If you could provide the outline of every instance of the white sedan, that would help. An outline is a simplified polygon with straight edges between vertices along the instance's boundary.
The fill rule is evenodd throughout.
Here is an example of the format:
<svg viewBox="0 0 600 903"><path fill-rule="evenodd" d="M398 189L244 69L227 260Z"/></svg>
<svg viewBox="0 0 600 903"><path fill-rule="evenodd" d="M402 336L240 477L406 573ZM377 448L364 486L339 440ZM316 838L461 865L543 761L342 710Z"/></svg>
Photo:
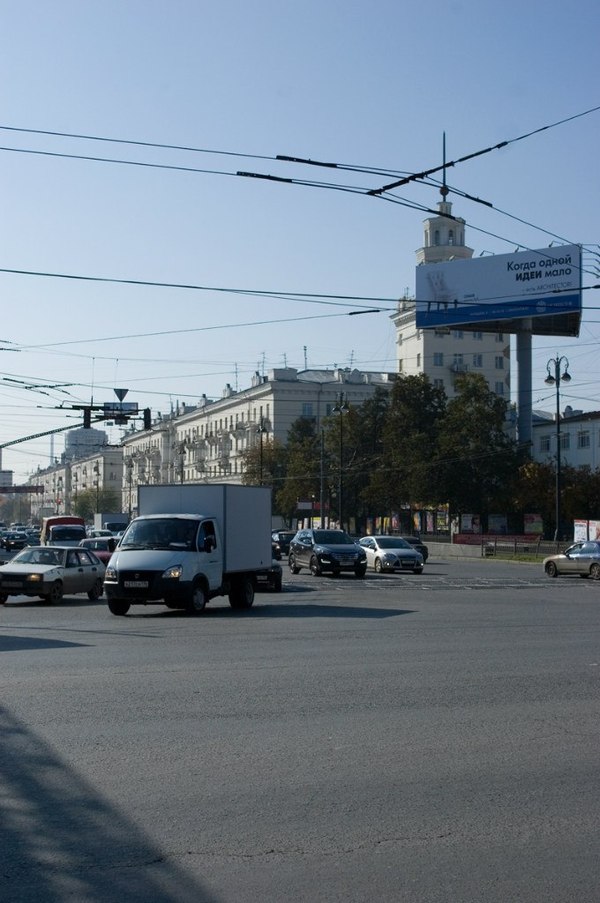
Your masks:
<svg viewBox="0 0 600 903"><path fill-rule="evenodd" d="M411 571L417 574L422 573L424 565L423 556L418 552L404 539L388 535L372 535L361 538L359 544L365 549L367 556L367 566L372 568L379 573L387 571Z"/></svg>
<svg viewBox="0 0 600 903"><path fill-rule="evenodd" d="M17 595L36 596L50 603L59 602L64 595L87 593L88 598L93 601L102 596L105 566L91 551L82 548L47 546L25 548L4 565L0 566L0 604L6 602L9 596Z"/></svg>

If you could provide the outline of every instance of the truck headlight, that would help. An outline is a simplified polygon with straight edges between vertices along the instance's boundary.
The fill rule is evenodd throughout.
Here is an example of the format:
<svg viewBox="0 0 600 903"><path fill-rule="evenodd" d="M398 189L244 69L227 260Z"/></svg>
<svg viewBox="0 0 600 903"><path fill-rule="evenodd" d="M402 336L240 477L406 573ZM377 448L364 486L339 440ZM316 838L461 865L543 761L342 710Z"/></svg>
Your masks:
<svg viewBox="0 0 600 903"><path fill-rule="evenodd" d="M177 580L180 579L183 573L183 569L182 565L174 565L163 572L162 579L173 579Z"/></svg>
<svg viewBox="0 0 600 903"><path fill-rule="evenodd" d="M105 580L116 581L118 579L117 575L117 571L115 567L110 567L110 566L106 568L105 575Z"/></svg>
<svg viewBox="0 0 600 903"><path fill-rule="evenodd" d="M36 573L37 574L29 574L26 579L29 581L34 582L38 582L42 581L42 577L41 575Z"/></svg>

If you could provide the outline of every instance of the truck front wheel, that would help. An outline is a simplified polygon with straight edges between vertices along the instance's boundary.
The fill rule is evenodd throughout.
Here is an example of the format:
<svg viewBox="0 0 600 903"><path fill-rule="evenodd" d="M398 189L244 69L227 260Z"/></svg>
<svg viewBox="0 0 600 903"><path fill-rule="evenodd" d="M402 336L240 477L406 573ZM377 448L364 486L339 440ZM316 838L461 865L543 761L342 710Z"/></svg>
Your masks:
<svg viewBox="0 0 600 903"><path fill-rule="evenodd" d="M125 601L108 599L107 602L109 610L113 615L118 616L125 616L128 612L131 604Z"/></svg>
<svg viewBox="0 0 600 903"><path fill-rule="evenodd" d="M187 607L189 612L196 614L200 613L205 609L207 598L205 587L201 583L197 583L193 588Z"/></svg>
<svg viewBox="0 0 600 903"><path fill-rule="evenodd" d="M248 609L252 607L254 600L254 583L252 578L246 576L238 579L233 582L228 596L230 605L234 609Z"/></svg>

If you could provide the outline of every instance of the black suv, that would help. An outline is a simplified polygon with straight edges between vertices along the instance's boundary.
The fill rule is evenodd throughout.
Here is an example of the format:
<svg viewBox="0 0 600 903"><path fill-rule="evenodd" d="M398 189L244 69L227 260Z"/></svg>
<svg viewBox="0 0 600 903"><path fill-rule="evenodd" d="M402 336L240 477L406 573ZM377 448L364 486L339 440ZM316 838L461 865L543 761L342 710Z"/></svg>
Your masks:
<svg viewBox="0 0 600 903"><path fill-rule="evenodd" d="M293 574L299 573L302 567L307 567L315 577L327 571L337 577L342 571L352 571L359 579L365 576L367 565L365 552L344 530L330 529L303 529L298 532L290 543L289 556L289 568Z"/></svg>

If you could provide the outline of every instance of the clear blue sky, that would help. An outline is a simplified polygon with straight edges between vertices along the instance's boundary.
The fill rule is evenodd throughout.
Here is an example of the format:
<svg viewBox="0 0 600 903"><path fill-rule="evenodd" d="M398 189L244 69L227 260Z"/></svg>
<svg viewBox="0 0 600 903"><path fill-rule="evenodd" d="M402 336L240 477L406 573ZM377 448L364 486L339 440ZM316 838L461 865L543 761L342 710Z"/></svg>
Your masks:
<svg viewBox="0 0 600 903"><path fill-rule="evenodd" d="M237 177L238 170L369 190L390 178L273 161L280 154L405 173L440 165L444 130L449 161L600 106L598 51L600 7L592 0L568 4L473 1L419 3L406 0L219 0L53 0L2 1L0 175L1 199L0 268L253 290L394 298L414 291L415 250L422 244L424 211L351 192ZM219 398L226 384L245 389L254 371L281 366L350 366L383 371L397 368L391 302L382 313L348 316L356 307L230 293L78 281L0 273L3 317L0 332L0 443L69 423L69 413L54 406L114 400L113 387L128 387L128 400L165 412L179 400L193 403L203 394ZM552 235L598 250L598 146L600 115L597 111L456 166L447 173L450 186L493 203L493 210L451 194L454 213L467 219L467 242L476 252L507 253L517 246L544 247ZM543 383L548 358L567 354L573 378L563 401L588 410L600 409L596 364L600 326L597 291L586 290L580 339L534 339L534 406L553 410L554 396ZM50 441L47 437L3 450L3 468L14 470L16 483L49 462ZM194 147L199 153L12 131L8 127ZM436 185L413 184L394 192L395 199L434 208L440 198ZM28 153L24 150L195 168L201 172L145 167ZM600 266L598 258L586 253L583 264ZM590 270L583 285L600 282ZM55 454L64 448L61 435L55 438Z"/></svg>

